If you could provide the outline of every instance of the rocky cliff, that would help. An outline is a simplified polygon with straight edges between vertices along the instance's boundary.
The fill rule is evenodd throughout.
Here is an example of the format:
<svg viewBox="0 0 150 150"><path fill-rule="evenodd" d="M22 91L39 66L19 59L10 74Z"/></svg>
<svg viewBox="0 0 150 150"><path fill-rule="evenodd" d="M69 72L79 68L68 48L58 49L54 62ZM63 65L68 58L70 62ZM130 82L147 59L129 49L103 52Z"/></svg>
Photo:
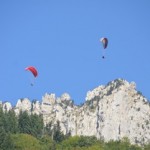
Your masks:
<svg viewBox="0 0 150 150"><path fill-rule="evenodd" d="M132 143L142 144L150 142L150 103L141 93L136 90L136 86L134 82L129 83L125 80L121 79L117 79L104 86L100 86L96 88L91 91L87 92L86 101L82 106L75 106L71 98L67 92L60 97L58 97L54 94L46 94L42 97L42 101L31 101L27 98L19 99L14 109L9 102L2 103L3 110L7 111L13 108L18 116L20 110L25 111L29 113L43 114L44 122L46 124L50 122L56 123L57 119L60 121L61 129L65 134L69 132L73 135L86 135L90 136L94 135L98 138L106 140L105 141L122 139L124 137L128 137Z"/></svg>

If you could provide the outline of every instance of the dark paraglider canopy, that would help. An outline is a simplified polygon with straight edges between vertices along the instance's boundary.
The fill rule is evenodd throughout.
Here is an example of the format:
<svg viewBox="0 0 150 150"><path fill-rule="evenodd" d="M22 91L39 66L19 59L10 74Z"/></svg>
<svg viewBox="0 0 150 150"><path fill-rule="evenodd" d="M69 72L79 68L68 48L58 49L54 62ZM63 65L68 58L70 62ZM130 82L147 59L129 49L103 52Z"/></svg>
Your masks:
<svg viewBox="0 0 150 150"><path fill-rule="evenodd" d="M100 40L101 44L102 42L103 48L104 49L106 49L108 45L108 39L106 37L102 37ZM106 58L105 57L104 55L105 51L103 50L102 49L103 54L102 59Z"/></svg>
<svg viewBox="0 0 150 150"><path fill-rule="evenodd" d="M99 40L102 42L104 50L105 48L106 50L108 43L108 39L104 37Z"/></svg>

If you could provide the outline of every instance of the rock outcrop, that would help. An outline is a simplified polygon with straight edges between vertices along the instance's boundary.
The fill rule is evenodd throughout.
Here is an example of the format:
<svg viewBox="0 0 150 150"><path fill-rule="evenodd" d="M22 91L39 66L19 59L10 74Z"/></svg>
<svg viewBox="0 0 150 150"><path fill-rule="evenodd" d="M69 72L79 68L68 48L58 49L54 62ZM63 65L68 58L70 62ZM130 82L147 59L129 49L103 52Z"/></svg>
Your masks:
<svg viewBox="0 0 150 150"><path fill-rule="evenodd" d="M36 101L30 102L28 98L18 100L16 107L13 108L18 116L21 110L29 113L43 114L44 122L46 124L50 122L54 124L59 120L60 122L61 128L64 134L71 133L71 135L84 135L91 136L93 135L100 139L104 139L105 141L122 139L124 137L128 137L131 143L136 143L141 145L150 142L150 103L141 93L136 90L136 86L134 82L129 83L125 80L121 79L117 79L110 82L105 86L100 86L96 88L91 91L87 92L86 101L82 106L75 106L71 98L67 92L60 97L58 97L54 94L46 94L42 97L42 101ZM8 110L13 109L9 103L2 104L4 110Z"/></svg>

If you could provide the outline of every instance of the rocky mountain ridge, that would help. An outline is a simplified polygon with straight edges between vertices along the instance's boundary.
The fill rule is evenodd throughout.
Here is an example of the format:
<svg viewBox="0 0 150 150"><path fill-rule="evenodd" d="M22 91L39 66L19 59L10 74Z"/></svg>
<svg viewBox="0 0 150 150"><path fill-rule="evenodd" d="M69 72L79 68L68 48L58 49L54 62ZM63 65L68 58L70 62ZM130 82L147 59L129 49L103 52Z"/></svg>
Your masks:
<svg viewBox="0 0 150 150"><path fill-rule="evenodd" d="M122 139L124 137L128 137L131 143L136 143L141 145L150 142L150 103L141 93L136 90L136 86L134 82L129 83L125 80L121 79L117 79L110 82L105 86L100 86L92 90L87 92L86 101L82 106L76 106L71 99L70 94L65 93L60 97L58 97L54 94L50 94L46 93L42 98L41 102L36 100L31 102L28 98L19 99L15 107L12 107L9 102L1 103L1 105L4 111L8 111L13 108L17 115L18 115L20 111L27 111L29 114L34 113L43 115L45 125L51 121L54 125L59 119L61 128L64 134L71 133L71 135L84 135L91 136L93 135L100 139L104 139L105 141Z"/></svg>

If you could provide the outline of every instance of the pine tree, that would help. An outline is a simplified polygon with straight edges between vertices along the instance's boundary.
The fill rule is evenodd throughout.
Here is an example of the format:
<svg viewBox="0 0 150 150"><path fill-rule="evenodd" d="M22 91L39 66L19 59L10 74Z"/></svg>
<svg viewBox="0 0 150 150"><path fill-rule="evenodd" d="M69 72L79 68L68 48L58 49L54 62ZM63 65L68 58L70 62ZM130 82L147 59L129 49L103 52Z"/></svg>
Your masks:
<svg viewBox="0 0 150 150"><path fill-rule="evenodd" d="M53 131L52 128L52 122L50 122L47 124L46 125L44 128L44 135L52 136Z"/></svg>
<svg viewBox="0 0 150 150"><path fill-rule="evenodd" d="M57 123L54 127L53 132L53 141L54 139L57 143L62 141L63 139L64 141L64 135L61 130L60 123L58 120Z"/></svg>
<svg viewBox="0 0 150 150"><path fill-rule="evenodd" d="M8 133L17 133L18 131L18 120L14 111L13 110L9 110L11 111L5 113L5 131Z"/></svg>
<svg viewBox="0 0 150 150"><path fill-rule="evenodd" d="M13 147L13 143L12 142L9 134L5 132L5 130L3 126L0 126L0 150L13 150L14 148Z"/></svg>
<svg viewBox="0 0 150 150"><path fill-rule="evenodd" d="M30 122L30 118L27 112L26 111L22 112L22 110L19 115L18 123L19 131L20 133L24 133L31 134Z"/></svg>
<svg viewBox="0 0 150 150"><path fill-rule="evenodd" d="M38 116L37 114L31 114L30 119L30 123L31 135L33 135L35 137L40 137L42 134L43 127L44 125L42 116Z"/></svg>
<svg viewBox="0 0 150 150"><path fill-rule="evenodd" d="M2 108L0 108L0 150L13 150L13 148L11 140L7 130L6 129L8 128L8 124L7 119L8 121L7 116L7 112L3 112Z"/></svg>

